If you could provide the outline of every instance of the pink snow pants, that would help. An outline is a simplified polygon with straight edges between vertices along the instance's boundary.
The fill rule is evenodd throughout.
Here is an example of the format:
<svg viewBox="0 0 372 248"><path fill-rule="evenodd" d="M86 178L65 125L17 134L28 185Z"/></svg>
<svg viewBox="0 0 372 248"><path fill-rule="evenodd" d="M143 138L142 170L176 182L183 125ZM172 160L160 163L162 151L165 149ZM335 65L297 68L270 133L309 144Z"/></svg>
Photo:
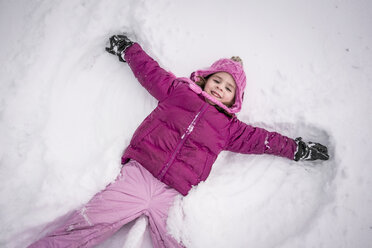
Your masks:
<svg viewBox="0 0 372 248"><path fill-rule="evenodd" d="M102 191L98 193L82 208L74 212L70 218L60 227L50 233L45 237L30 245L29 248L51 247L55 248L66 247L92 247L110 237L124 225L130 222L143 214L148 217L150 228L152 241L154 248L163 247L169 248L178 247L183 247L167 233L166 226L166 220L168 215L168 211L173 202L175 196L180 195L177 191L161 182L154 177L136 161L132 160L124 165L119 176Z"/></svg>

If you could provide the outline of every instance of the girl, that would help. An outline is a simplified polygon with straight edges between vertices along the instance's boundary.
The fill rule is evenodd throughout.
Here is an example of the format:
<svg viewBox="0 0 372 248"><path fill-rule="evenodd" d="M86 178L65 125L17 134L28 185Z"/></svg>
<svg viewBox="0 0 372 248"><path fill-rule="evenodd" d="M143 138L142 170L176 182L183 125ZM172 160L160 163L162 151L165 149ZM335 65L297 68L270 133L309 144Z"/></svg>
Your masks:
<svg viewBox="0 0 372 248"><path fill-rule="evenodd" d="M136 130L129 145L122 156L122 170L118 177L102 191L95 195L85 206L78 210L59 228L29 247L91 247L106 239L127 223L144 214L149 219L152 240L154 247L183 247L167 233L166 222L168 211L176 195L186 196L192 187L202 181L206 180L219 153L224 150L249 154L271 154L298 161L303 160L328 159L327 148L319 143L306 143L299 138L294 140L285 136L243 123L234 115L241 109L246 81L246 77L240 59L236 57L218 60L209 68L195 71L190 78L178 78L163 69L143 51L139 44L133 42L124 35L115 35L110 38L110 46L105 50L118 56L120 61L127 62L140 83L159 101L158 105Z"/></svg>

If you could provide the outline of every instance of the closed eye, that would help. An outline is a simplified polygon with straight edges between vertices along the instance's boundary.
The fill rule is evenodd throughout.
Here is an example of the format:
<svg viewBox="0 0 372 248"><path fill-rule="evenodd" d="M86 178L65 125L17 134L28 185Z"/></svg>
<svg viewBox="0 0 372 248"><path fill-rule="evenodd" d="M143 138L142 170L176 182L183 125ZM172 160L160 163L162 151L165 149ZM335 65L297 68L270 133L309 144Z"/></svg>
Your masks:
<svg viewBox="0 0 372 248"><path fill-rule="evenodd" d="M214 82L216 82L217 84L221 83L217 80L214 80Z"/></svg>
<svg viewBox="0 0 372 248"><path fill-rule="evenodd" d="M226 90L230 92L232 92L230 88L226 87Z"/></svg>

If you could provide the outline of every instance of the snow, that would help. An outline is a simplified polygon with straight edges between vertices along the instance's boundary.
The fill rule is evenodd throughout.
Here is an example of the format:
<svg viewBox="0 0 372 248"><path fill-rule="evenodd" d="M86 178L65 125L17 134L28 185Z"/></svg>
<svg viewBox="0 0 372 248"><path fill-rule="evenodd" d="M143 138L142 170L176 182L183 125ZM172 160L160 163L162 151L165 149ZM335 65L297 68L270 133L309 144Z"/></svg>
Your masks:
<svg viewBox="0 0 372 248"><path fill-rule="evenodd" d="M372 83L372 29L372 3L366 0L262 1L172 1L168 0L150 1L127 0L97 1L67 1L0 1L0 138L0 229L0 247L24 247L39 236L46 224L87 202L94 194L115 178L119 171L121 153L128 144L135 129L156 105L156 101L138 84L127 65L103 50L110 35L127 31L165 68L178 76L188 76L193 71L207 66L219 58L239 55L243 60L248 80L242 112L238 116L242 121L289 135L323 143L330 148L331 159L326 162L295 162L276 157L221 153L208 180L193 189L187 197L177 199L171 210L168 225L170 232L188 247L277 247L282 248L305 247L370 247L372 243L372 169L370 159L372 132ZM143 219L136 223L130 223L99 247L123 247L126 239L138 240L132 235L142 235ZM144 234L143 247L152 247L148 230Z"/></svg>

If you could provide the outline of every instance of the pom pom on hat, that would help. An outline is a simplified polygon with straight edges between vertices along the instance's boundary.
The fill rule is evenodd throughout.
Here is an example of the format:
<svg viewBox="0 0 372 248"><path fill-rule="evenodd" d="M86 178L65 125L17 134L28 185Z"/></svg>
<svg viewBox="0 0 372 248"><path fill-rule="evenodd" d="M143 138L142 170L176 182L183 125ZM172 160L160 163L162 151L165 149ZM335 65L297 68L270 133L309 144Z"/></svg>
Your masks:
<svg viewBox="0 0 372 248"><path fill-rule="evenodd" d="M241 58L238 56L232 56L230 59L236 62L237 62L242 66L243 66L243 62Z"/></svg>

